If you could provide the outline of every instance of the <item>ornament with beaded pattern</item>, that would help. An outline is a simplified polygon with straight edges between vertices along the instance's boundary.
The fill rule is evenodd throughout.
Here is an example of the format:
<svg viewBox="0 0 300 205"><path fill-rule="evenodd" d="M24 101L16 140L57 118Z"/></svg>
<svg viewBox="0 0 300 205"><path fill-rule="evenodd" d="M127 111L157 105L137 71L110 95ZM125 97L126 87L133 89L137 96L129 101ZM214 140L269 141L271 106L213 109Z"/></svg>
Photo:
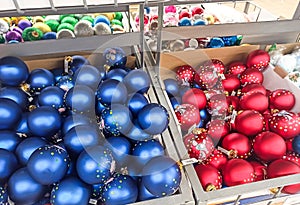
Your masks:
<svg viewBox="0 0 300 205"><path fill-rule="evenodd" d="M228 67L227 72L228 74L239 75L243 73L246 69L247 68L245 64L244 63L239 61L235 61L235 62L230 63Z"/></svg>
<svg viewBox="0 0 300 205"><path fill-rule="evenodd" d="M211 191L215 190L223 188L222 187L222 177L220 172L216 168L211 165L207 164L199 164L195 166L195 170L202 186L205 191Z"/></svg>
<svg viewBox="0 0 300 205"><path fill-rule="evenodd" d="M223 166L227 163L228 159L228 158L225 154L220 151L216 149L214 149L213 153L209 156L205 162L205 164L209 164L216 168L216 169L221 170Z"/></svg>
<svg viewBox="0 0 300 205"><path fill-rule="evenodd" d="M274 109L283 110L287 110L287 111L291 110L294 106L296 101L295 96L291 91L283 89L278 89L273 91L272 91L269 98L270 100L270 107Z"/></svg>
<svg viewBox="0 0 300 205"><path fill-rule="evenodd" d="M176 68L176 78L178 82L182 85L188 85L192 84L192 83L194 79L195 74L195 70L189 65L183 65Z"/></svg>
<svg viewBox="0 0 300 205"><path fill-rule="evenodd" d="M0 186L0 204L5 204L3 205L8 204L8 198L7 187L5 186Z"/></svg>
<svg viewBox="0 0 300 205"><path fill-rule="evenodd" d="M291 161L299 165L300 167L300 155L297 153L290 151L286 153L282 158L282 159L286 160Z"/></svg>
<svg viewBox="0 0 300 205"><path fill-rule="evenodd" d="M266 69L270 62L270 57L268 52L260 49L258 49L249 53L246 60L246 64L248 68L254 68L259 70L260 71L264 71Z"/></svg>
<svg viewBox="0 0 300 205"><path fill-rule="evenodd" d="M247 69L242 73L240 77L241 85L244 86L249 85L247 84L252 84L256 83L261 84L263 83L264 77L262 73L258 70L254 68L251 68Z"/></svg>
<svg viewBox="0 0 300 205"><path fill-rule="evenodd" d="M225 120L217 119L212 119L207 125L208 134L212 139L213 140L215 145L219 143L222 137L223 137L229 133L230 132L230 128L229 124Z"/></svg>

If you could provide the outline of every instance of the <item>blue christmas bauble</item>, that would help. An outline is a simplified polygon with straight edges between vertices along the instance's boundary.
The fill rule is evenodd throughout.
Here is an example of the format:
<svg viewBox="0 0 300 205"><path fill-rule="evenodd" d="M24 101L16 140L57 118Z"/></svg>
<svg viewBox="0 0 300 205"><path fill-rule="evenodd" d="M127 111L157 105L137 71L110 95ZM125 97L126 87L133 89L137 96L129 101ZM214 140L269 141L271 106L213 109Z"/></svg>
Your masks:
<svg viewBox="0 0 300 205"><path fill-rule="evenodd" d="M198 112L200 112L200 116L201 120L202 120L206 123L210 121L210 115L207 109L203 109Z"/></svg>
<svg viewBox="0 0 300 205"><path fill-rule="evenodd" d="M168 196L174 194L179 188L181 181L181 177L182 177L180 168L178 164L172 159L170 157L164 156L157 156L159 157L152 158L144 167L142 173L142 182L149 192L155 196L159 197Z"/></svg>
<svg viewBox="0 0 300 205"><path fill-rule="evenodd" d="M174 97L170 97L170 101L173 109L175 110L182 102L181 97L176 97L172 96Z"/></svg>
<svg viewBox="0 0 300 205"><path fill-rule="evenodd" d="M98 117L101 117L101 115L103 111L106 107L98 100L96 98L96 101L95 112Z"/></svg>
<svg viewBox="0 0 300 205"><path fill-rule="evenodd" d="M150 193L147 189L143 184L141 181L138 184L138 188L139 192L138 199L139 201L143 201L153 199L158 198L158 197Z"/></svg>
<svg viewBox="0 0 300 205"><path fill-rule="evenodd" d="M184 17L179 21L178 25L181 26L191 26L192 25L191 21L188 17Z"/></svg>
<svg viewBox="0 0 300 205"><path fill-rule="evenodd" d="M60 182L56 184L55 185L52 190L51 193L50 201L52 205L85 205L89 203L90 196L91 192L91 187L84 183L79 179L74 177L69 177L64 179Z"/></svg>
<svg viewBox="0 0 300 205"><path fill-rule="evenodd" d="M68 91L69 89L73 88L75 84L74 79L72 76L68 75L62 75L56 82L56 86L64 90L64 91Z"/></svg>
<svg viewBox="0 0 300 205"><path fill-rule="evenodd" d="M199 128L206 128L206 124L207 124L204 120L200 120L199 124L196 126Z"/></svg>
<svg viewBox="0 0 300 205"><path fill-rule="evenodd" d="M39 148L44 146L48 144L48 142L43 139L39 137L31 137L24 139L17 147L15 153L21 165L25 166L33 152Z"/></svg>
<svg viewBox="0 0 300 205"><path fill-rule="evenodd" d="M77 70L74 75L74 77L76 85L85 85L90 87L91 89L96 90L96 89L101 81L102 80L101 78L100 71L95 67L91 65L84 65L78 69Z"/></svg>
<svg viewBox="0 0 300 205"><path fill-rule="evenodd" d="M118 47L113 47L115 48L109 48L105 49L103 53L103 57L105 61L106 64L112 68L121 68L125 67L127 60L126 54L122 48Z"/></svg>
<svg viewBox="0 0 300 205"><path fill-rule="evenodd" d="M51 74L53 74L55 79L55 83L57 83L60 78L64 75L64 69L62 68L55 68L53 69L52 69L49 71L53 73Z"/></svg>
<svg viewBox="0 0 300 205"><path fill-rule="evenodd" d="M225 46L232 46L236 45L238 40L237 36L224 36L220 38L224 41Z"/></svg>
<svg viewBox="0 0 300 205"><path fill-rule="evenodd" d="M106 139L104 146L111 150L114 158L118 167L120 167L126 163L131 153L131 144L128 139L124 137L119 136L117 137L110 137Z"/></svg>
<svg viewBox="0 0 300 205"><path fill-rule="evenodd" d="M65 103L68 109L69 109L75 112L76 113L81 113L79 114L88 113L94 111L95 107L95 94L93 90L89 87L85 85L75 85L74 87L69 90L68 91L65 96Z"/></svg>
<svg viewBox="0 0 300 205"><path fill-rule="evenodd" d="M56 39L57 37L57 33L55 32L48 32L44 34L42 38L42 40L47 40Z"/></svg>
<svg viewBox="0 0 300 205"><path fill-rule="evenodd" d="M79 55L75 55L71 57L71 62L69 64L69 73L72 75L80 68L84 65L88 65L91 63L83 56Z"/></svg>
<svg viewBox="0 0 300 205"><path fill-rule="evenodd" d="M0 184L4 184L6 183L8 179L11 175L18 167L18 162L16 157L14 153L10 151L4 149L0 149L0 162L1 166L0 167Z"/></svg>
<svg viewBox="0 0 300 205"><path fill-rule="evenodd" d="M115 68L117 69L113 69L109 71L106 75L106 78L104 79L114 79L119 81L122 82L125 77L128 73L125 69L121 68Z"/></svg>
<svg viewBox="0 0 300 205"><path fill-rule="evenodd" d="M196 26L206 25L207 24L206 21L205 21L202 19L198 19L194 21L193 25Z"/></svg>
<svg viewBox="0 0 300 205"><path fill-rule="evenodd" d="M54 108L46 106L42 106L35 109L28 114L28 119L27 123L31 133L36 136L43 137L47 138L48 140L52 140L52 137L59 131L61 127L62 121L61 117L58 111Z"/></svg>
<svg viewBox="0 0 300 205"><path fill-rule="evenodd" d="M127 90L124 84L121 82L117 80L111 79L107 79L100 84L97 90L97 97L100 102L105 106L109 106L109 105L117 103L121 104L125 104L127 99Z"/></svg>
<svg viewBox="0 0 300 205"><path fill-rule="evenodd" d="M177 80L170 78L168 79L166 79L162 82L164 82L165 89L168 95L171 96L178 96L179 94L179 85Z"/></svg>
<svg viewBox="0 0 300 205"><path fill-rule="evenodd" d="M25 110L28 104L28 98L25 92L20 89L21 88L15 87L4 87L0 89L0 98L3 98L10 99L17 103L22 109L23 110Z"/></svg>
<svg viewBox="0 0 300 205"><path fill-rule="evenodd" d="M32 178L41 184L46 185L50 185L54 183L58 182L66 175L68 168L70 160L67 151L62 148L56 145L48 145L41 147L34 151L34 152L30 157L28 161L27 166L28 171Z"/></svg>
<svg viewBox="0 0 300 205"><path fill-rule="evenodd" d="M150 79L148 75L145 71L138 69L134 69L136 70L131 70L126 76L123 81L128 90L129 93L134 93L138 92L143 94L147 92L149 90L150 86Z"/></svg>
<svg viewBox="0 0 300 205"><path fill-rule="evenodd" d="M63 135L65 135L69 130L78 125L87 125L91 124L91 121L87 116L79 114L73 114L63 119L63 122L61 130Z"/></svg>
<svg viewBox="0 0 300 205"><path fill-rule="evenodd" d="M179 96L182 97L185 93L186 92L190 89L191 89L189 86L183 85L179 87Z"/></svg>
<svg viewBox="0 0 300 205"><path fill-rule="evenodd" d="M61 88L54 86L50 86L45 88L44 88L38 96L38 104L41 106L49 106L54 108L58 110L64 107L64 96L65 92Z"/></svg>
<svg viewBox="0 0 300 205"><path fill-rule="evenodd" d="M11 86L17 86L25 82L27 79L29 75L29 71L27 66L24 62L24 61L16 57L11 56L7 56L0 59L0 83Z"/></svg>
<svg viewBox="0 0 300 205"><path fill-rule="evenodd" d="M212 37L208 45L209 48L217 48L224 47L225 45L224 40L223 42L222 38L216 37L213 38Z"/></svg>
<svg viewBox="0 0 300 205"><path fill-rule="evenodd" d="M43 197L42 199L32 205L49 205L50 203L50 195L49 197L47 193L46 192L47 197Z"/></svg>
<svg viewBox="0 0 300 205"><path fill-rule="evenodd" d="M47 191L47 186L43 185L40 184L33 179L28 172L26 167L20 169L13 173L8 182L8 191L9 197L15 204L26 205L30 205L35 203L42 199L44 195Z"/></svg>
<svg viewBox="0 0 300 205"><path fill-rule="evenodd" d="M135 94L131 94L128 96L127 103L126 103L130 110L134 116L137 116L139 111L146 105L150 103L149 102L147 98L142 94L138 93L133 93Z"/></svg>
<svg viewBox="0 0 300 205"><path fill-rule="evenodd" d="M26 134L24 135L29 136L31 135L30 131L28 127L28 122L27 124L29 112L23 112L22 115L22 117L16 129L17 133Z"/></svg>
<svg viewBox="0 0 300 205"><path fill-rule="evenodd" d="M152 135L149 134L142 129L139 124L137 120L138 119L134 119L133 121L133 125L129 132L125 135L132 140L140 141L147 140L152 138Z"/></svg>
<svg viewBox="0 0 300 205"><path fill-rule="evenodd" d="M136 181L129 176L127 175L116 174L116 175L113 180L106 184L101 195L100 199L103 203L107 205L111 205L128 204L136 202L138 195L138 190Z"/></svg>
<svg viewBox="0 0 300 205"><path fill-rule="evenodd" d="M107 17L103 15L98 15L100 16L95 17L93 24L96 25L98 23L102 22L108 25L109 26L110 26L110 22L108 18Z"/></svg>
<svg viewBox="0 0 300 205"><path fill-rule="evenodd" d="M21 139L18 134L15 133L17 132L6 130L1 130L0 133L0 149L4 149L9 151L14 152L16 148L21 141Z"/></svg>
<svg viewBox="0 0 300 205"><path fill-rule="evenodd" d="M84 150L79 156L77 160L76 167L77 173L81 180L88 184L94 184L105 183L112 175L115 169L115 163L114 159L110 150L103 146L93 146Z"/></svg>
<svg viewBox="0 0 300 205"><path fill-rule="evenodd" d="M22 117L22 110L20 106L12 100L3 98L0 98L0 130L14 130L18 125Z"/></svg>
<svg viewBox="0 0 300 205"><path fill-rule="evenodd" d="M295 137L294 138L292 142L292 145L293 149L296 153L300 154L300 135L298 135Z"/></svg>
<svg viewBox="0 0 300 205"><path fill-rule="evenodd" d="M104 129L110 133L114 136L119 136L122 134L126 136L126 135L130 130L133 125L132 122L132 116L131 112L128 107L125 106L120 104L113 104L111 108L107 108L103 110L102 114L102 118L104 127Z"/></svg>
<svg viewBox="0 0 300 205"><path fill-rule="evenodd" d="M9 204L8 201L8 197L7 186L0 186L0 204L5 204L3 205Z"/></svg>
<svg viewBox="0 0 300 205"><path fill-rule="evenodd" d="M101 184L93 184L92 187L92 191L91 198L97 200L100 198L102 191L103 188L105 184L103 183L99 183Z"/></svg>
<svg viewBox="0 0 300 205"><path fill-rule="evenodd" d="M165 107L162 106L156 103L150 103L142 108L139 112L138 115L138 122L143 130L148 133L152 135L161 134L168 127L169 119L169 115Z"/></svg>
<svg viewBox="0 0 300 205"><path fill-rule="evenodd" d="M40 91L46 87L51 86L53 86L55 83L55 79L53 73L52 74L49 70L42 68L32 70L27 80L28 85L29 84L31 92L35 93L39 93Z"/></svg>
<svg viewBox="0 0 300 205"><path fill-rule="evenodd" d="M72 158L76 158L83 150L91 146L99 145L104 138L103 134L99 132L98 128L92 125L77 125L70 129L65 135L63 139L65 145L68 152Z"/></svg>

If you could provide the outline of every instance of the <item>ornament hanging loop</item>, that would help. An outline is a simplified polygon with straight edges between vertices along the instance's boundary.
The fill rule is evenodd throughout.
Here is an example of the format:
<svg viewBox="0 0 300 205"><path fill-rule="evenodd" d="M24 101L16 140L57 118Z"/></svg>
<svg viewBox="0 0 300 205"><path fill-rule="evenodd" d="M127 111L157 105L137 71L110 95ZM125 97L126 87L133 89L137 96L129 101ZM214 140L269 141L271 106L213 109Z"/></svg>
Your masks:
<svg viewBox="0 0 300 205"><path fill-rule="evenodd" d="M220 151L226 155L228 156L228 158L232 159L233 158L237 158L237 151L235 150L227 150L219 146L218 149Z"/></svg>

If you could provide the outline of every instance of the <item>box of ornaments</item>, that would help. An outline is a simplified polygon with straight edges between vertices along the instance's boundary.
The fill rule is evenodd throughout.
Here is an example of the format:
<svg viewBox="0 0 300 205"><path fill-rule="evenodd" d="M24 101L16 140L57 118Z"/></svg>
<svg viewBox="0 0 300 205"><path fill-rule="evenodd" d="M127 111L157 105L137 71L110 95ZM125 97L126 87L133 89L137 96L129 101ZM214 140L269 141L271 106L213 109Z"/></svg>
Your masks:
<svg viewBox="0 0 300 205"><path fill-rule="evenodd" d="M300 192L300 119L299 115L300 109L300 90L289 81L280 77L274 70L274 66L270 65L270 55L258 45L243 46L168 53L161 54L160 71L160 77L169 100L169 105L173 111L173 116L178 124L178 128L183 136L177 136L175 140L181 156L186 165L184 167L191 182L196 199L197 204L245 204L282 197L291 197Z"/></svg>
<svg viewBox="0 0 300 205"><path fill-rule="evenodd" d="M65 54L58 56L34 56L19 58L15 56L5 56L0 59L0 165L0 204L46 205L131 204L194 204L192 192L187 179L180 165L175 146L168 134L169 114L166 108L160 104L154 93L150 78L146 71L137 67L135 54L129 54L125 48L115 47L89 53Z"/></svg>

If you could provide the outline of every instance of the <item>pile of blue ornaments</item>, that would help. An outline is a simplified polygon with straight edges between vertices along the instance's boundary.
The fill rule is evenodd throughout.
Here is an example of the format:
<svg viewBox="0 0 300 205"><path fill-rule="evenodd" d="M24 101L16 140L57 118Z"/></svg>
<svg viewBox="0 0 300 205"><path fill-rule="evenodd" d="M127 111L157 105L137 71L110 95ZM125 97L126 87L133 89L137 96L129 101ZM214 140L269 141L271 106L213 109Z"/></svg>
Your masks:
<svg viewBox="0 0 300 205"><path fill-rule="evenodd" d="M85 56L75 55L68 59L66 67L49 70L45 68L32 68L31 73L25 62L17 57L7 56L0 59L0 188L0 204L6 204L13 202L19 205L85 205L90 203L111 205L124 204L164 197L174 194L178 191L181 181L181 169L178 163L166 155L163 144L158 140L161 133L168 129L169 117L167 110L162 106L156 103L151 103L147 97L148 90L151 86L150 79L145 70L126 68L127 56L122 48L107 48L100 57L106 62L101 66L94 66Z"/></svg>

